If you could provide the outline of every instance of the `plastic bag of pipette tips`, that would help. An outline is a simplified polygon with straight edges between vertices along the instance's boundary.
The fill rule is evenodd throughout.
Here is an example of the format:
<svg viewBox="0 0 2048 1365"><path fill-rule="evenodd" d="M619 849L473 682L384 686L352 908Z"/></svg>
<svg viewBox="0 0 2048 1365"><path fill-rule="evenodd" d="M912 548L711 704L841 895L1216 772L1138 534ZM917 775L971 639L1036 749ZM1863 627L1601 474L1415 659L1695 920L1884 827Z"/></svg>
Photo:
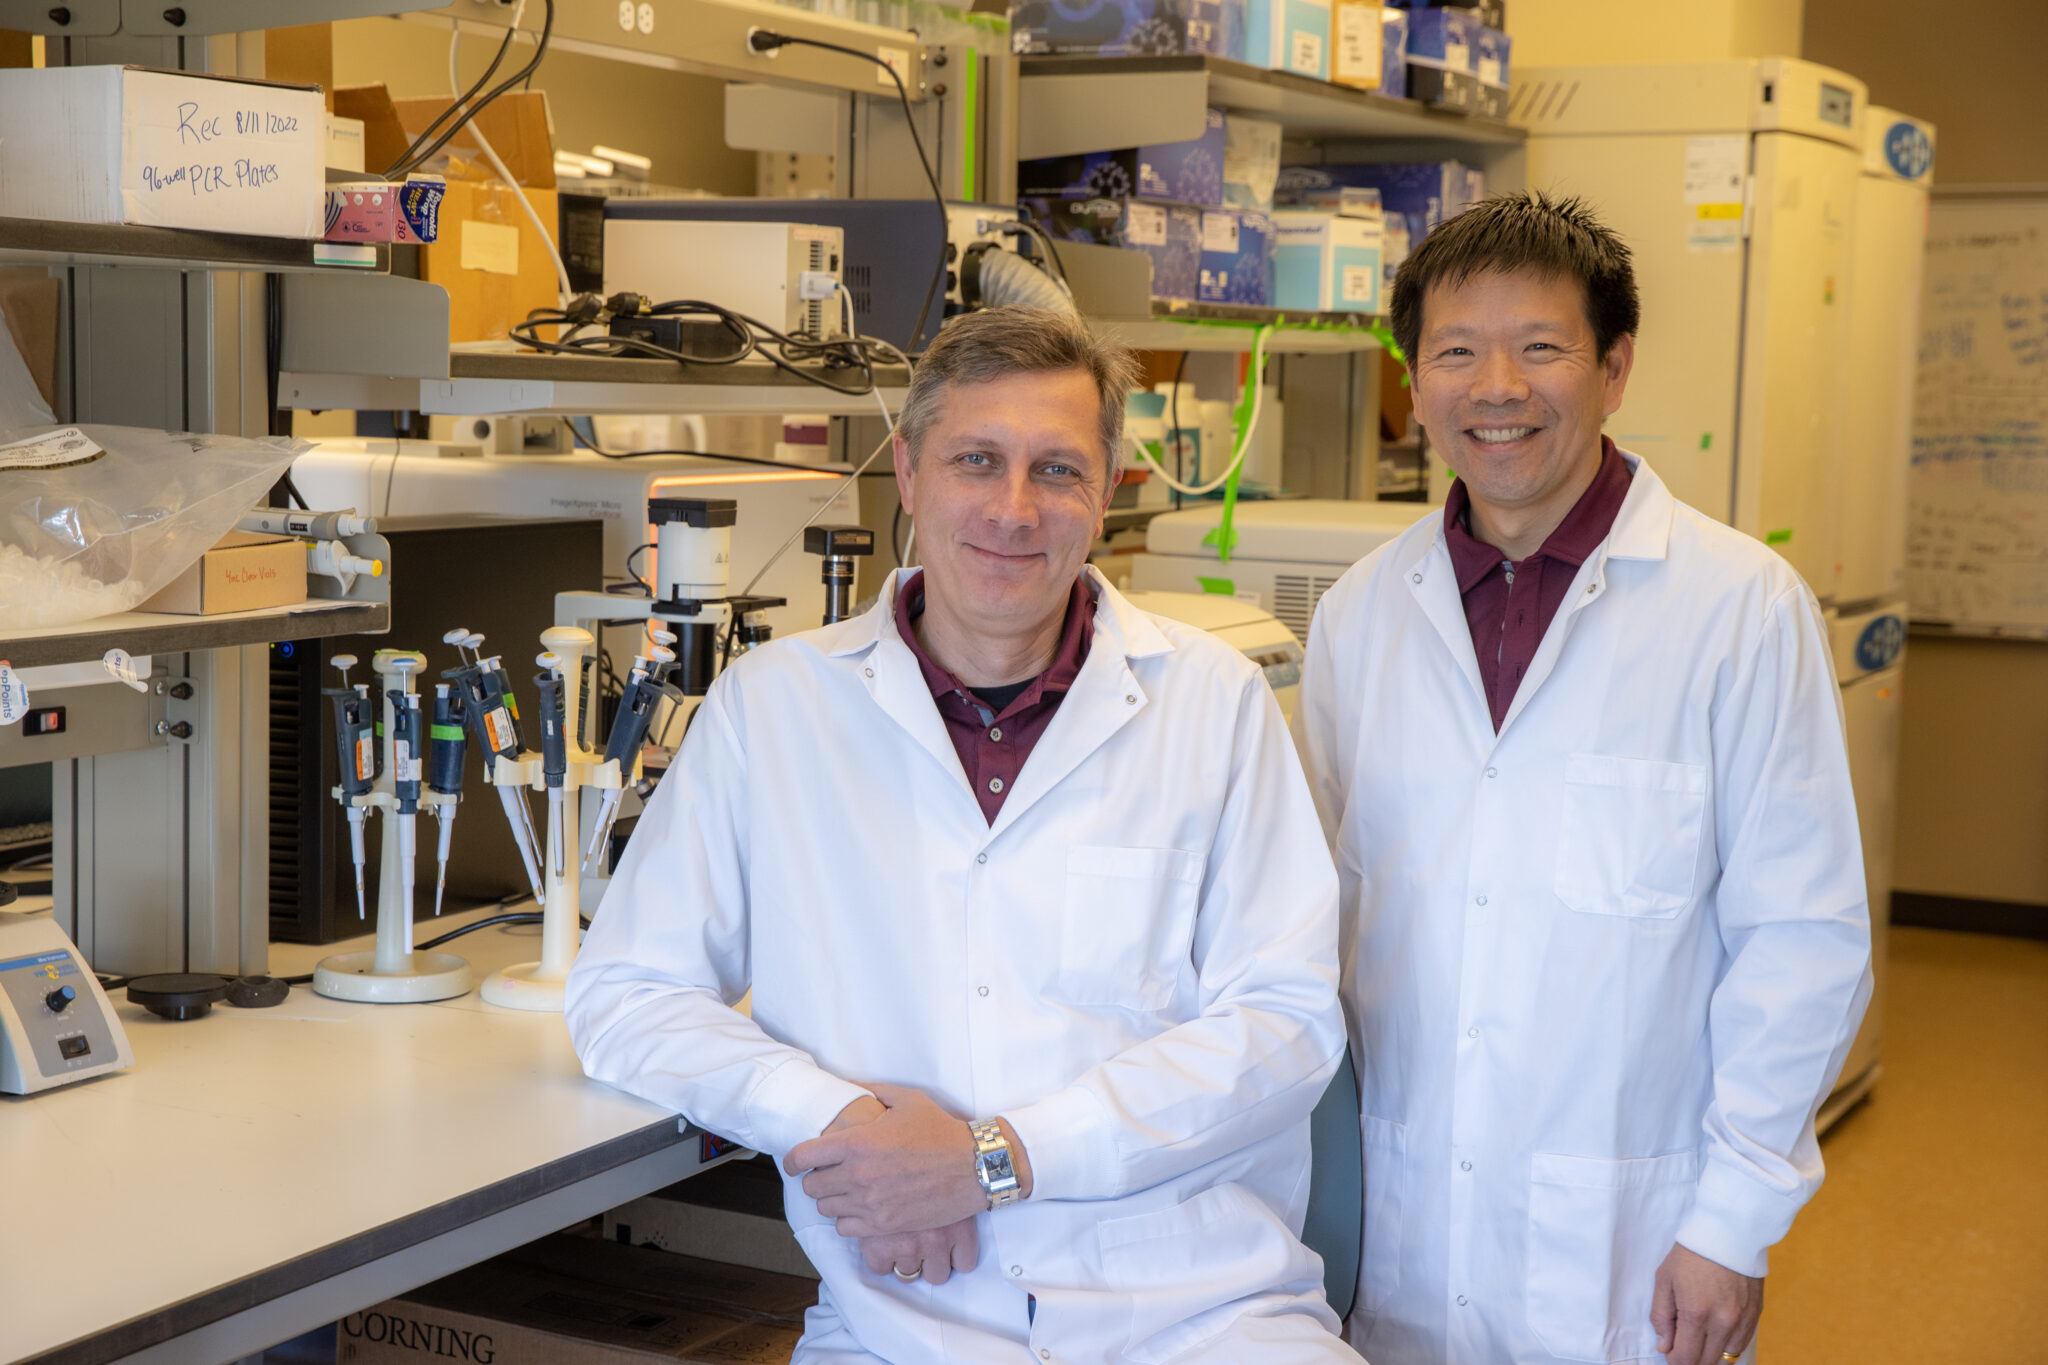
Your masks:
<svg viewBox="0 0 2048 1365"><path fill-rule="evenodd" d="M259 501L309 443L287 438L250 438L99 425L0 429L0 631L64 625L134 608L190 566Z"/></svg>

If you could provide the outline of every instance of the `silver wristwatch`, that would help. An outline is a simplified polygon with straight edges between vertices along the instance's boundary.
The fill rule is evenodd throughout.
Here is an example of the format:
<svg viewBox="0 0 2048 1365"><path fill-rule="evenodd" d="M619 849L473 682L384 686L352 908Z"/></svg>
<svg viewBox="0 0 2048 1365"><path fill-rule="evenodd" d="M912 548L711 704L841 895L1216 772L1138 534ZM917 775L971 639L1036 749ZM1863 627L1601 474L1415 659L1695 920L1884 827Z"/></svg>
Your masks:
<svg viewBox="0 0 2048 1365"><path fill-rule="evenodd" d="M1013 1165L1010 1145L999 1122L995 1120L984 1120L969 1124L975 1147L976 1175L993 1211L1018 1201L1021 1196L1018 1179Z"/></svg>

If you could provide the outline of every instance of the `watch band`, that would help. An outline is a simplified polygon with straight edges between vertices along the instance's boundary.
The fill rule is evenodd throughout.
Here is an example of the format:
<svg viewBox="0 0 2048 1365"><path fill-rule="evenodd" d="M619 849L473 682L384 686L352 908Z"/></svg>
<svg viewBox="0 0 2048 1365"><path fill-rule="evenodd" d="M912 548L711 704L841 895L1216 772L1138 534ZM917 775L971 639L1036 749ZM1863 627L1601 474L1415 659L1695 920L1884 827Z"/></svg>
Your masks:
<svg viewBox="0 0 2048 1365"><path fill-rule="evenodd" d="M1017 1201L1021 1196L1018 1179L1014 1169L1010 1145L999 1122L994 1119L970 1123L969 1127L975 1146L975 1164L977 1178L988 1200L990 1210L1002 1208Z"/></svg>

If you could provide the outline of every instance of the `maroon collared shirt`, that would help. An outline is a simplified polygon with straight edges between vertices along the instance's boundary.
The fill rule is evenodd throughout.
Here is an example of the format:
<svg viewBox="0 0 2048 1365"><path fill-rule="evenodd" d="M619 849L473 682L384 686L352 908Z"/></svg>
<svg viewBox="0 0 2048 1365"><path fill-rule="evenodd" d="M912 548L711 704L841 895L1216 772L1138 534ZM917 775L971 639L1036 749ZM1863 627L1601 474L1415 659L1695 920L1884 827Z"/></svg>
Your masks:
<svg viewBox="0 0 2048 1365"><path fill-rule="evenodd" d="M985 819L992 825L1031 752L1078 675L1089 651L1096 608L1095 596L1078 577L1071 592L1052 663L998 709L978 695L931 657L916 634L915 621L925 607L922 571L905 582L897 593L894 606L897 630L916 659ZM1007 689L983 689L995 693Z"/></svg>
<svg viewBox="0 0 2048 1365"><path fill-rule="evenodd" d="M1444 515L1446 536L1494 729L1500 728L1527 671L1578 570L1610 532L1630 486L1633 472L1610 438L1603 437L1602 458L1591 484L1537 551L1519 562L1509 561L1500 550L1476 538L1467 526L1471 498L1462 479L1453 483L1447 498Z"/></svg>

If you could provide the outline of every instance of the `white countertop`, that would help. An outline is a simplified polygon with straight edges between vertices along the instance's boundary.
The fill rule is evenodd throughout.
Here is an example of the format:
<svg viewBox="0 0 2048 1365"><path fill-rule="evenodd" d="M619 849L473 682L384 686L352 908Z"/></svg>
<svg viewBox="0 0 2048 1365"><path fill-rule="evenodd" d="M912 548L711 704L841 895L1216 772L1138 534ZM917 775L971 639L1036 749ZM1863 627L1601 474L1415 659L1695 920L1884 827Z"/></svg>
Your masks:
<svg viewBox="0 0 2048 1365"><path fill-rule="evenodd" d="M559 1017L488 1006L476 993L432 1005L368 1005L329 1000L299 985L283 1005L260 1011L217 1004L205 1018L174 1024L113 995L137 1062L132 1070L28 1097L0 1096L0 1187L5 1193L0 1235L0 1361L48 1351L286 1265L536 1169L629 1138L640 1151L674 1140L679 1125L661 1110L583 1077ZM480 930L446 946L471 961L478 981L493 968L538 956L539 927ZM272 948L272 971L282 976L307 971L319 956L359 944ZM476 914L421 925L421 939Z"/></svg>

